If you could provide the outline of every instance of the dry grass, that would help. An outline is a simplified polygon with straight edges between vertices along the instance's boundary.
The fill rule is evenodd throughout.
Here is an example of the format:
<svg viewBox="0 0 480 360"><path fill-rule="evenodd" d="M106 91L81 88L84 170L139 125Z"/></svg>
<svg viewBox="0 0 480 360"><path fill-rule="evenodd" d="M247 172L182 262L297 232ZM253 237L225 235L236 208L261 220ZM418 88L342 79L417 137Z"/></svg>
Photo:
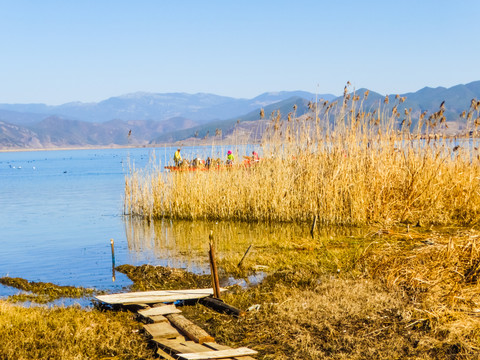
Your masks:
<svg viewBox="0 0 480 360"><path fill-rule="evenodd" d="M259 304L259 310L251 311L246 318L234 320L203 310L197 306L191 313L186 312L216 336L217 341L228 344L249 346L260 352L259 359L348 359L399 358L414 350L415 334L401 334L401 329L408 321L403 319L405 305L401 297L387 292L379 287L375 282L364 280L356 281L338 278L322 277L313 277L307 272L296 270L277 274L266 281L269 285L265 284L257 289L253 289L244 294L226 297L225 301L241 307L254 304ZM295 279L302 279L302 285L290 281Z"/></svg>
<svg viewBox="0 0 480 360"><path fill-rule="evenodd" d="M139 325L126 313L105 313L94 310L79 309L74 307L49 309L40 307L24 308L1 301L0 307L0 358L5 359L118 359L154 359L154 352L148 348L144 337L139 334Z"/></svg>
<svg viewBox="0 0 480 360"><path fill-rule="evenodd" d="M352 230L350 235L333 236L334 230L326 231L331 235L312 239L298 234L299 230L288 230L284 227L267 226L261 233L244 263L245 269L254 269L256 264L268 264L269 275L260 283L247 289L232 287L233 292L223 295L226 302L243 309L258 305L259 310L253 310L244 318L237 319L216 313L200 305L183 307L182 311L191 319L214 335L218 342L234 346L247 346L260 351L259 359L470 359L480 359L480 235L479 231L452 228L442 229L407 227L356 232ZM234 226L216 229L221 267L226 276L243 273L236 266L253 235ZM180 226L190 239L206 237L208 225L190 224L188 231L186 222ZM146 275L144 279L154 279L157 272L162 277L159 281L170 286L168 271L162 268L148 267L155 273ZM195 285L196 278L185 274L179 278L184 286ZM147 290L152 282L140 280ZM145 267L139 267L138 275L142 278ZM178 279L178 273L172 271L173 279ZM194 248L200 247L192 240ZM239 236L242 231L248 235Z"/></svg>
<svg viewBox="0 0 480 360"><path fill-rule="evenodd" d="M294 222L311 221L316 215L320 223L358 225L377 223L386 224L398 223L447 224L477 224L480 213L480 164L477 139L466 140L459 146L445 135L446 128L442 109L426 118L425 114L419 115L418 127L410 129L412 115L406 110L403 121L396 109L388 114L380 107L371 111L364 109L360 97L346 94L343 104L311 104L312 114L297 119L291 115L283 121L278 113L272 113L270 128L263 134L263 160L257 166L228 168L212 171L202 171L163 173L158 168L145 171L132 170L126 178L125 207L127 213L149 218L200 219L281 222ZM476 118L478 110L472 109L472 118ZM397 104L404 100L398 97Z"/></svg>
<svg viewBox="0 0 480 360"><path fill-rule="evenodd" d="M459 350L480 353L480 234L473 230L461 230L447 235L433 232L419 241L413 241L409 234L402 234L403 241L394 236L366 256L368 263L367 269L372 277L381 280L390 291L404 292L412 306L412 316L416 319L410 323L409 327L418 327L430 330L437 343L443 344L447 343L456 344Z"/></svg>
<svg viewBox="0 0 480 360"><path fill-rule="evenodd" d="M466 140L459 145L445 136L444 104L433 115L419 114L417 128L410 126L413 113L398 114L397 107L404 98L384 99L395 109L387 114L384 109L364 109L359 95L349 95L346 88L343 104L311 103L311 114L300 119L291 114L284 121L278 113L271 114L271 125L263 140L263 160L258 166L165 174L155 167L140 171L133 168L126 178L125 212L146 220L140 232L126 230L130 246L158 246L142 243L137 239L163 231L152 219L157 218L231 220L251 222L309 222L317 215L320 224L380 224L384 230L371 232L368 236L318 237L314 240L303 231L283 232L275 229L239 238L233 222L215 228L215 241L224 275L247 275L258 264L268 266L269 274L259 285L225 294L225 302L243 309L258 305L247 317L237 319L215 313L199 305L183 307L184 313L215 336L218 342L233 346L248 346L258 350L261 359L480 359L480 235L475 229L440 232L411 226L392 231L392 224L478 224L480 212L480 164L477 139ZM45 309L37 308L25 309L0 302L0 354L5 358L149 358L151 354L126 314L116 315L70 308ZM125 267L125 271L145 290L161 285L168 287L207 282L207 277L185 276L173 271ZM185 222L179 242L162 244L169 251L182 243L188 256L205 252L212 222L204 227ZM479 106L473 103L467 117L467 130L476 131ZM245 250L253 242L253 249L240 270L237 265Z"/></svg>
<svg viewBox="0 0 480 360"><path fill-rule="evenodd" d="M219 314L201 305L181 307L185 316L204 328L220 343L235 347L246 346L259 350L259 359L479 359L480 349L480 233L474 230L454 229L441 230L418 228L377 229L368 233L317 238L313 240L273 226L257 244L247 258L244 268L251 269L258 263L269 263L270 272L262 282L248 288L232 287L231 292L223 295L225 302L242 309L254 308L246 317L238 318ZM6 358L149 358L145 340L135 333L137 326L126 313L115 314L69 308L21 308L0 302L0 336L5 340L0 352ZM144 290L209 286L208 276L186 273L180 270L146 265L138 267L125 265L118 268L135 282L135 288ZM224 229L217 228L216 234L223 236L216 240L225 277L236 272L236 265L244 251L235 251L239 246L235 237L239 230L225 225ZM194 238L207 230L197 224L188 227L185 221L179 228ZM239 240L243 245L248 244L249 234ZM202 246L191 244L195 249Z"/></svg>
<svg viewBox="0 0 480 360"><path fill-rule="evenodd" d="M455 231L449 234L433 232L410 232L379 231L368 238L370 243L359 256L346 252L339 265L346 269L345 262L356 263L356 270L329 275L318 269L301 264L277 271L255 287L226 296L225 301L245 309L255 304L259 305L260 310L251 312L245 319L233 319L213 313L198 306L184 311L212 333L219 341L232 345L252 347L260 351L262 359L387 359L395 358L410 359L480 359L480 297L478 232Z"/></svg>

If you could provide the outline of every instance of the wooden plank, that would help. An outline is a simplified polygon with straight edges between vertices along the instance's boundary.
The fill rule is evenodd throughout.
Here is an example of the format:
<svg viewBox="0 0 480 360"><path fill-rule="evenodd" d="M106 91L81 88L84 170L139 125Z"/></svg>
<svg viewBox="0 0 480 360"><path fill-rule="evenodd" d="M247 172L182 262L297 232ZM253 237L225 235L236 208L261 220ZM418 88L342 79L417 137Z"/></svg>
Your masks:
<svg viewBox="0 0 480 360"><path fill-rule="evenodd" d="M123 293L95 296L96 299L102 302L110 304L146 304L150 303L173 302L179 300L184 300L197 299L208 296L213 295L213 289L210 288L206 289L171 290L151 291L139 292ZM220 290L225 291L225 288Z"/></svg>
<svg viewBox="0 0 480 360"><path fill-rule="evenodd" d="M202 344L214 350L223 350L232 349L231 347L224 345L219 344L215 342L206 342Z"/></svg>
<svg viewBox="0 0 480 360"><path fill-rule="evenodd" d="M244 347L240 347L242 348L224 350L203 352L189 353L180 353L176 355L181 359L190 360L198 360L219 359L223 359L231 357L235 357L249 355L253 355L257 353L257 351Z"/></svg>
<svg viewBox="0 0 480 360"><path fill-rule="evenodd" d="M153 340L164 348L166 348L173 352L177 353L194 352L196 353L201 352L207 352L212 350L205 346L198 344L193 341L160 339Z"/></svg>
<svg viewBox="0 0 480 360"><path fill-rule="evenodd" d="M137 311L139 314L146 317L154 315L165 315L177 313L181 313L181 311L172 304L168 305L164 305L156 307L146 309Z"/></svg>
<svg viewBox="0 0 480 360"><path fill-rule="evenodd" d="M165 351L159 348L157 348L156 352L162 359L169 360L175 360L177 359L173 357Z"/></svg>
<svg viewBox="0 0 480 360"><path fill-rule="evenodd" d="M183 316L178 314L170 314L165 316L175 327L179 329L181 333L190 339L200 344L204 342L212 342L216 340L211 336L204 330Z"/></svg>
<svg viewBox="0 0 480 360"><path fill-rule="evenodd" d="M161 315L154 315L146 317L151 320L151 322L155 323L168 322L168 320L165 316Z"/></svg>
<svg viewBox="0 0 480 360"><path fill-rule="evenodd" d="M224 345L219 344L215 342L206 342L202 344L214 350L225 350L232 349L231 347ZM256 360L256 359L250 356L242 356L240 357L232 357L232 359L237 360Z"/></svg>
<svg viewBox="0 0 480 360"><path fill-rule="evenodd" d="M155 324L151 324L143 325L145 329L153 338L153 339L168 338L176 338L180 336L179 332L172 326L168 323L153 323Z"/></svg>

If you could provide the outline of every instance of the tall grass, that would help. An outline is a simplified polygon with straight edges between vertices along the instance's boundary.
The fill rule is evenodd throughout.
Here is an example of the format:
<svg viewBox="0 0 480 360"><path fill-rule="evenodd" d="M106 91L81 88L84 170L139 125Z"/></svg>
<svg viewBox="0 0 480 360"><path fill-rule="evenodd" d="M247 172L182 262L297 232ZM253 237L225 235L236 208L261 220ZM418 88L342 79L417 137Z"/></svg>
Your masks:
<svg viewBox="0 0 480 360"><path fill-rule="evenodd" d="M315 215L323 224L338 224L359 225L370 223L394 223L477 224L480 212L480 164L477 142L471 138L460 142L455 138L446 136L447 128L443 102L438 111L432 114L414 114L407 108L401 115L397 108L405 99L398 96L391 100L387 98L374 109L366 109L363 103L369 92L362 95L348 94L346 89L342 103L319 102L310 104L311 113L296 117L296 107L284 119L278 111L272 113L262 141L263 160L254 166L222 167L218 170L164 173L157 168L146 171L132 170L126 178L125 197L125 208L128 213L149 218L212 219L277 222L311 221ZM479 107L472 103L467 120L467 130L476 130ZM389 101L393 111L386 107Z"/></svg>

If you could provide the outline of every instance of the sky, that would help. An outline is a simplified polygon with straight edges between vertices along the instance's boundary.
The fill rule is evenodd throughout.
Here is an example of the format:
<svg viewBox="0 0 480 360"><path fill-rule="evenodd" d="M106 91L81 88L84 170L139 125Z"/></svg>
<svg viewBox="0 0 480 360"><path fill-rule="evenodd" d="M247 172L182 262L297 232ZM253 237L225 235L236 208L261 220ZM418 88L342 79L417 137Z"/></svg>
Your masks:
<svg viewBox="0 0 480 360"><path fill-rule="evenodd" d="M478 45L480 4L479 0L406 0L402 1L350 0L335 1L309 0L284 1L280 0L177 0L173 1L159 0L0 0L0 103L43 103L54 105L75 101L96 102L112 97L137 92L166 93L170 92L207 93L240 98L252 98L264 92L301 90L319 94L342 94L347 80L357 89L364 88L384 94L413 92L425 87L448 87L480 80L480 49Z"/></svg>

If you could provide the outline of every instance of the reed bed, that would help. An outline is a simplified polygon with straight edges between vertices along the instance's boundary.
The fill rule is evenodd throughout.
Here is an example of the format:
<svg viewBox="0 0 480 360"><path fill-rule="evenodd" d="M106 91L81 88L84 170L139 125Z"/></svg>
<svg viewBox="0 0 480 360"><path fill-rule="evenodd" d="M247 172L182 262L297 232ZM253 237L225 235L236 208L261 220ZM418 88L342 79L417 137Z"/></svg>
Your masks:
<svg viewBox="0 0 480 360"><path fill-rule="evenodd" d="M387 98L375 109L365 109L363 103L366 93L362 97L345 93L343 103L318 102L311 104L311 114L295 117L295 108L284 120L279 112L272 113L268 129L264 132L262 143L263 159L254 165L237 164L233 167L222 166L209 171L192 171L163 173L159 167L146 170L132 169L126 177L125 196L125 211L130 214L150 218L233 220L267 222L298 222L311 221L316 215L320 223L327 224L361 225L375 223L478 224L480 210L480 163L477 138L459 139L447 136L447 125L443 113L446 106L442 103L438 111L428 117L424 112L412 121L414 115L407 110L401 116L397 108L405 99L398 97L392 111L386 109ZM476 134L477 121L467 120L467 128ZM478 106L469 109L470 119L478 118Z"/></svg>

